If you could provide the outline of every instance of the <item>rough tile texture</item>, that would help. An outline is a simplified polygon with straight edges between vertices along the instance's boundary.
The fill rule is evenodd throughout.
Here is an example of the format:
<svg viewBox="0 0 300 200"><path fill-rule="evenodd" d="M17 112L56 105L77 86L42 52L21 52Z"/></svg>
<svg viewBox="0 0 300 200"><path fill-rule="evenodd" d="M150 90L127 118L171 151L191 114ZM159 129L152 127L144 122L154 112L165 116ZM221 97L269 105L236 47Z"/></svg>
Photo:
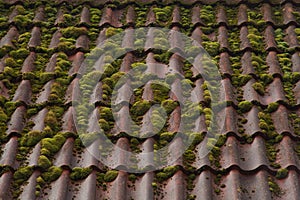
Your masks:
<svg viewBox="0 0 300 200"><path fill-rule="evenodd" d="M0 163L0 199L123 199L268 199L300 199L299 159L300 153L300 112L299 108L300 100L300 0L253 0L249 1L235 0L180 0L175 3L171 0L157 1L148 0L122 1L97 0L93 1L78 0L35 3L24 3L19 0L9 1L0 4L1 15L0 20L0 140L1 144ZM78 76L81 63L92 48L121 29L130 29L144 26L166 27L184 32L203 45L217 65L222 76L222 83L226 90L224 96L226 102L225 123L217 144L206 157L200 159L197 149L206 140L207 124L209 124L209 96L205 90L203 78L195 75L193 68L181 60L178 55L162 54L149 46L142 52L134 52L128 53L114 63L110 76L100 81L93 100L97 106L95 113L109 111L110 82L122 72L128 72L135 62L154 62L164 64L165 68L155 70L158 77L164 77L168 69L175 69L193 82L194 94L203 110L194 132L201 138L183 156L170 167L157 171L135 174L110 169L91 156L78 137L73 116L74 110L72 103L78 100L72 95L78 88ZM138 140L123 133L128 123L125 117L114 123L105 115L103 120L107 123L107 133L117 146L132 151L148 151L164 145L168 141L161 132L157 136ZM158 97L153 88L146 85L128 101L127 95L131 88L125 85L118 90L118 101L122 106L117 113L122 116L133 110L135 102L143 100L153 102ZM171 110L164 130L172 133L178 131L178 106ZM137 113L142 128L149 131L149 120L146 113ZM132 36L129 31L123 38L123 47L131 48ZM170 34L172 48L180 47L180 39ZM126 159L116 152L119 162L116 167L121 169ZM176 101L174 95L168 93L164 100ZM91 148L97 149L97 143L92 143Z"/></svg>

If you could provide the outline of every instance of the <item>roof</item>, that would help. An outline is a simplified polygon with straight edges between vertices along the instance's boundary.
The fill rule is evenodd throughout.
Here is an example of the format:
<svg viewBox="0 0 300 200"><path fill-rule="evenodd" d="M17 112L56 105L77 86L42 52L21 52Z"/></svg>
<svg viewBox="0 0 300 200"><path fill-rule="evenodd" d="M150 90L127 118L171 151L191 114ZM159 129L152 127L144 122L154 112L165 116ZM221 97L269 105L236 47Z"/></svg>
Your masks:
<svg viewBox="0 0 300 200"><path fill-rule="evenodd" d="M182 199L300 199L299 172L300 165L299 156L300 112L299 107L300 53L300 2L296 0L254 0L248 1L238 0L228 1L206 0L154 1L150 0L122 1L39 1L32 3L15 0L1 3L0 32L0 130L1 153L0 158L0 199ZM94 142L87 148L83 145L75 127L74 106L78 100L73 94L78 88L81 64L92 49L107 38L121 30L129 30L138 27L164 27L181 31L203 45L218 67L222 78L221 82L226 91L222 95L226 103L223 128L218 140L208 155L203 158L199 157L199 146L207 140L207 132L211 117L210 96L202 76L196 76L192 66L181 60L178 55L159 51L152 48L127 53L111 65L112 69L99 83L94 101L106 134L120 148L134 152L152 151L163 146L170 141L178 130L179 101L172 94L157 87L142 87L134 92L134 97L126 102L128 88L121 87L116 91L123 103L117 113L124 117L113 120L109 102L112 92L111 83L124 72L128 72L135 63L163 63L165 67L179 70L192 84L195 97L199 102L201 114L197 119L194 131L196 139L186 152L175 162L162 169L140 173L126 172L126 157L118 151L114 154L116 170L106 166L90 153L91 149L97 150L99 146ZM148 138L137 138L126 134L128 109L135 116L141 127L148 129L147 109L154 101L170 103L169 116L162 132ZM131 34L123 36L124 45L130 45ZM170 42L175 48L180 43L175 36ZM175 143L173 152L180 152L180 144ZM165 77L166 71L162 70L157 74ZM118 122L119 129L114 128Z"/></svg>

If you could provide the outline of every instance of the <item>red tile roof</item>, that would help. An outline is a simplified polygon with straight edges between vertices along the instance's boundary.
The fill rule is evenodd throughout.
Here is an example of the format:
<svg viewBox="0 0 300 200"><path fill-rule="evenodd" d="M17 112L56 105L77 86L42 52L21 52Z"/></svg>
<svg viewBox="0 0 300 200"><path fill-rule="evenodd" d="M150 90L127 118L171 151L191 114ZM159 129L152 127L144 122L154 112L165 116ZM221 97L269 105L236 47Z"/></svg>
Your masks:
<svg viewBox="0 0 300 200"><path fill-rule="evenodd" d="M165 1L142 0L130 1L78 0L49 2L45 1L33 3L15 0L0 2L0 106L0 199L188 199L300 199L300 193L300 145L299 141L300 125L299 101L300 59L300 0L247 0L193 0ZM102 117L107 126L106 135L116 143L112 159L115 169L107 166L90 153L99 154L99 140L86 147L82 143L76 130L75 105L81 100L75 94L80 90L81 66L89 52L119 28L127 31L122 40L122 48L134 49L133 29L141 27L165 27L183 32L202 44L217 65L222 77L221 83L225 90L221 95L226 103L223 126L219 139L208 155L202 157L201 150L210 141L207 135L211 109L203 77L197 75L197 69L184 63L178 53L166 55L156 50L153 29L149 30L143 51L128 52L120 58L108 78L99 81L90 100L96 105L93 115ZM180 88L174 83L174 93L168 93L166 99L175 104L168 117L163 133L146 138L138 138L125 134L130 128L130 122L126 116L132 114L136 102L150 104L161 98L150 85L144 85L140 91L133 90L131 83L125 83L116 93L118 108L114 121L110 119L109 103L112 92L108 82L126 72L137 62L147 63L147 70L164 79L169 69L176 71L193 83L192 98L202 106L201 114L195 121L194 133L200 138L174 163L162 169L140 173L126 172L130 158L116 147L132 152L150 152L166 144L169 137L180 129L180 106L175 103L179 101ZM141 129L151 134L155 128L147 108L145 113L137 113ZM179 34L169 31L170 48L181 52L182 40ZM182 152L182 142L179 138L169 148L173 154ZM139 160L141 166L155 169L154 159ZM101 59L97 70L102 70L101 64L106 62ZM90 118L89 130L95 128ZM159 67L150 63L160 63Z"/></svg>

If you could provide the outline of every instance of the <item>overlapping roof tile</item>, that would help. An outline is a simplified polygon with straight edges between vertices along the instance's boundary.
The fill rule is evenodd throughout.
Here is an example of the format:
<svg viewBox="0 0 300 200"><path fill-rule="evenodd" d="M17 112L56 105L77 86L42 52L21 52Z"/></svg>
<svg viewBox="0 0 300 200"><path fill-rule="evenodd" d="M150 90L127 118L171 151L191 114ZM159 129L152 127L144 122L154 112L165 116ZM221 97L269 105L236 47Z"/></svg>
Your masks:
<svg viewBox="0 0 300 200"><path fill-rule="evenodd" d="M0 199L201 199L300 199L299 179L300 149L299 137L300 125L299 93L300 69L300 2L296 0L257 0L245 1L191 0L169 1L137 0L133 1L87 0L29 2L19 0L0 2L1 15L0 20L0 145ZM198 104L202 113L193 121L193 131L199 140L183 153L183 141L178 137L168 148L169 159L163 169L156 169L154 158L150 156L137 162L140 167L152 169L142 173L128 172L127 164L131 162L126 152L152 152L167 144L181 128L181 109L179 103L185 98L179 78L170 84L171 92L155 88L149 82L136 91L130 78L115 90L116 108L112 111L110 104L114 80L131 71L134 65L146 65L146 72L166 80L174 73L192 82L191 101ZM206 82L195 67L185 61L182 56L185 52L182 35L175 31L181 31L202 45L218 68L222 78L221 83L225 90L221 94L225 104L222 127L215 145L208 154L202 156L202 152L212 140L208 137L211 107ZM88 119L77 119L74 113L76 104L86 91L80 91L80 78L85 75L81 67L92 49L121 30L125 32L121 39L121 47L129 51L117 59L110 72L95 85L90 100L95 106ZM105 124L105 134L115 143L109 162L113 163L113 167L108 167L96 156L107 151L99 149L101 140L92 141L89 145L83 145L76 126L79 120L86 123L90 132L98 131L98 123ZM162 131L152 136L157 128L152 117L154 103L168 102L173 106L165 120ZM135 28L148 27L142 50L134 50L137 44ZM134 119L144 134L139 138L125 134L135 128L128 116L136 115ZM156 41L154 27L170 28L162 40ZM105 74L103 67L111 58L103 57L98 60L94 70ZM170 43L166 50L157 50L163 39ZM146 109L133 113L140 102ZM182 154L175 161L171 162L178 154Z"/></svg>

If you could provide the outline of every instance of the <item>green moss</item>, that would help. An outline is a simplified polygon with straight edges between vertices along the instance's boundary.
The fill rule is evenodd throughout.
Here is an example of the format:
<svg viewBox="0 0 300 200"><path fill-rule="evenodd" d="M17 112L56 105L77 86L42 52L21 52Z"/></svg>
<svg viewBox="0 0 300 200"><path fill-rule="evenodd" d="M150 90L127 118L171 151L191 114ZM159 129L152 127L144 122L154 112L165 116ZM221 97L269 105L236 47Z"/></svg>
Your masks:
<svg viewBox="0 0 300 200"><path fill-rule="evenodd" d="M138 153L142 152L141 151L141 149L139 147L139 142L137 138L131 138L130 141L130 148L133 152Z"/></svg>
<svg viewBox="0 0 300 200"><path fill-rule="evenodd" d="M188 200L194 200L198 197L195 195L190 194L189 196L188 194Z"/></svg>
<svg viewBox="0 0 300 200"><path fill-rule="evenodd" d="M0 106L0 122L6 123L8 119L8 117L2 108Z"/></svg>
<svg viewBox="0 0 300 200"><path fill-rule="evenodd" d="M61 36L60 41L56 49L56 51L60 52L58 51L64 52L68 54L70 54L75 48L75 46L76 40L72 38L66 38L62 37Z"/></svg>
<svg viewBox="0 0 300 200"><path fill-rule="evenodd" d="M120 28L118 28L110 27L106 29L106 34L105 32L106 36L106 37L110 37L122 32L123 30Z"/></svg>
<svg viewBox="0 0 300 200"><path fill-rule="evenodd" d="M38 185L43 186L45 183L44 179L40 176L38 177L37 177L36 181Z"/></svg>
<svg viewBox="0 0 300 200"><path fill-rule="evenodd" d="M59 151L61 147L64 143L66 139L66 138L61 135L62 134L58 134L51 138L46 138L42 139L41 143L41 147L43 151L42 150L41 154L47 156L52 156L57 152Z"/></svg>
<svg viewBox="0 0 300 200"><path fill-rule="evenodd" d="M92 169L90 168L85 168L75 167L71 170L73 171L70 173L70 179L76 181L76 180L80 180L84 179L91 173Z"/></svg>
<svg viewBox="0 0 300 200"><path fill-rule="evenodd" d="M160 102L166 99L167 99L170 89L170 88L167 84L163 85L165 84L160 84L152 83L151 86L151 88L153 92L153 101L158 102Z"/></svg>
<svg viewBox="0 0 300 200"><path fill-rule="evenodd" d="M162 23L160 22L166 22L170 19L172 18L170 17L172 13L173 8L170 6L164 6L166 7L157 8L159 7L153 8L153 12L155 13L156 21L157 22L160 24Z"/></svg>
<svg viewBox="0 0 300 200"><path fill-rule="evenodd" d="M238 19L237 14L238 13L237 9L229 7L230 8L226 9L226 14L228 17L228 21L230 25L236 25L237 23L237 17Z"/></svg>
<svg viewBox="0 0 300 200"><path fill-rule="evenodd" d="M248 26L248 31L249 33L247 37L249 40L252 47L253 48L258 51L260 51L264 50L264 46L263 37L262 38L260 30L253 26Z"/></svg>
<svg viewBox="0 0 300 200"><path fill-rule="evenodd" d="M28 146L33 146L37 144L44 136L44 133L36 130L33 130L29 132L23 137L22 137L21 141L21 145Z"/></svg>
<svg viewBox="0 0 300 200"><path fill-rule="evenodd" d="M41 168L46 169L50 167L51 166L51 162L50 161L46 156L42 155L41 155L38 160L38 166L43 167Z"/></svg>
<svg viewBox="0 0 300 200"><path fill-rule="evenodd" d="M99 23L101 19L101 15L102 13L100 9L96 8L91 8L89 9L90 13L90 17L91 16L90 20L92 24L98 26Z"/></svg>
<svg viewBox="0 0 300 200"><path fill-rule="evenodd" d="M178 105L179 107L179 103L177 101L169 100L164 100L163 102L162 100L162 105L165 110L167 114L170 114Z"/></svg>
<svg viewBox="0 0 300 200"><path fill-rule="evenodd" d="M235 75L233 76L232 77L232 84L236 86L240 86L240 87L245 85L250 79L251 81L252 76L248 75Z"/></svg>
<svg viewBox="0 0 300 200"><path fill-rule="evenodd" d="M160 140L164 140L170 142L173 138L175 134L174 132L163 132L165 133L161 133L160 136Z"/></svg>
<svg viewBox="0 0 300 200"><path fill-rule="evenodd" d="M104 119L100 119L99 122L101 129L102 129L105 131L111 130L109 129L111 128L108 122Z"/></svg>
<svg viewBox="0 0 300 200"><path fill-rule="evenodd" d="M196 157L194 152L191 150L186 150L183 155L184 161L189 164L191 164L195 161Z"/></svg>
<svg viewBox="0 0 300 200"><path fill-rule="evenodd" d="M107 107L101 107L100 110L100 119L104 119L108 122L113 121L114 119L113 114L111 109Z"/></svg>
<svg viewBox="0 0 300 200"><path fill-rule="evenodd" d="M257 93L261 95L264 95L265 91L265 89L263 85L261 83L257 82L253 84L252 85L252 86Z"/></svg>
<svg viewBox="0 0 300 200"><path fill-rule="evenodd" d="M178 170L180 168L177 166L168 166L170 167L165 167L162 171L157 173L156 176L156 178L158 182L162 182L173 176Z"/></svg>
<svg viewBox="0 0 300 200"><path fill-rule="evenodd" d="M132 174L131 173L128 177L129 181L134 182L135 182L137 178L136 175Z"/></svg>
<svg viewBox="0 0 300 200"><path fill-rule="evenodd" d="M19 66L15 60L13 58L9 57L5 59L5 65L8 67L12 67L13 68Z"/></svg>
<svg viewBox="0 0 300 200"><path fill-rule="evenodd" d="M268 74L263 74L263 73L259 75L260 80L262 80L264 86L268 85L269 84L273 81L273 79L272 75Z"/></svg>
<svg viewBox="0 0 300 200"><path fill-rule="evenodd" d="M213 56L218 55L220 46L219 42L211 41L203 41L202 44L204 48L210 56Z"/></svg>
<svg viewBox="0 0 300 200"><path fill-rule="evenodd" d="M147 12L149 8L149 6L135 6L135 10L137 18L136 19L136 26L139 27L144 26L147 18Z"/></svg>
<svg viewBox="0 0 300 200"><path fill-rule="evenodd" d="M268 182L269 188L272 194L272 196L281 197L283 194L283 192L277 183L270 177L268 177Z"/></svg>
<svg viewBox="0 0 300 200"><path fill-rule="evenodd" d="M138 116L142 116L150 109L151 105L151 103L150 102L145 100L140 100L142 101L139 101L133 104L133 105L130 109L130 111L133 115L137 117Z"/></svg>
<svg viewBox="0 0 300 200"><path fill-rule="evenodd" d="M3 73L3 74L6 78L11 80L12 79L16 79L19 75L20 74L13 69L14 68L9 67L5 67Z"/></svg>
<svg viewBox="0 0 300 200"><path fill-rule="evenodd" d="M55 166L51 166L46 172L42 173L41 177L42 177L45 182L49 183L59 178L62 173L63 170L59 167Z"/></svg>
<svg viewBox="0 0 300 200"><path fill-rule="evenodd" d="M270 113L271 113L277 110L279 106L279 103L275 102L271 103L270 103L267 108L266 111Z"/></svg>
<svg viewBox="0 0 300 200"><path fill-rule="evenodd" d="M243 113L245 113L250 111L252 107L252 103L248 101L243 101L239 103L238 106L239 110Z"/></svg>
<svg viewBox="0 0 300 200"><path fill-rule="evenodd" d="M45 125L48 125L52 130L56 130L58 127L58 121L55 114L51 109L47 114L44 121ZM57 87L59 87L58 85Z"/></svg>
<svg viewBox="0 0 300 200"><path fill-rule="evenodd" d="M110 182L114 181L117 177L118 175L118 171L114 170L109 170L111 171L107 171L104 176L105 177L103 177L105 182Z"/></svg>
<svg viewBox="0 0 300 200"><path fill-rule="evenodd" d="M27 43L28 44L30 37L31 39L31 34L30 32L26 32L22 34L18 37L18 43L19 43L21 47L26 47Z"/></svg>
<svg viewBox="0 0 300 200"><path fill-rule="evenodd" d="M151 116L151 122L153 126L153 131L156 133L163 129L164 126L166 121L166 117L167 117L163 111L163 109L161 108L159 108L152 111Z"/></svg>
<svg viewBox="0 0 300 200"><path fill-rule="evenodd" d="M288 170L286 168L282 168L278 170L276 174L276 178L279 179L283 179L287 177L288 175Z"/></svg>
<svg viewBox="0 0 300 200"><path fill-rule="evenodd" d="M20 49L12 51L10 53L11 56L16 59L25 59L29 54L30 53L29 50L28 50L24 48L20 48Z"/></svg>
<svg viewBox="0 0 300 200"><path fill-rule="evenodd" d="M34 170L32 166L25 166L27 167L22 167L18 168L16 172L15 172L13 177L16 183L19 184L23 183L25 181L30 177L33 172L33 170Z"/></svg>
<svg viewBox="0 0 300 200"><path fill-rule="evenodd" d="M221 191L219 188L215 188L214 191L217 195L220 195Z"/></svg>
<svg viewBox="0 0 300 200"><path fill-rule="evenodd" d="M152 184L151 184L154 190L155 189L158 187L158 186L156 182L152 182Z"/></svg>
<svg viewBox="0 0 300 200"><path fill-rule="evenodd" d="M25 31L32 21L33 13L25 15L18 15L14 17L14 22L20 32L21 32Z"/></svg>
<svg viewBox="0 0 300 200"><path fill-rule="evenodd" d="M269 139L269 140L266 144L266 148L267 156L270 162L272 167L275 168L280 168L280 166L276 161L277 154L279 150L276 148L274 144L275 140Z"/></svg>
<svg viewBox="0 0 300 200"><path fill-rule="evenodd" d="M99 137L99 133L93 132L89 132L91 133L86 133L80 134L80 138L82 142L85 145L83 146L88 146L98 139L99 139L100 135Z"/></svg>
<svg viewBox="0 0 300 200"><path fill-rule="evenodd" d="M215 25L216 21L215 10L211 5L203 5L200 12L200 20L201 18L202 22L204 22L206 26L211 26Z"/></svg>

